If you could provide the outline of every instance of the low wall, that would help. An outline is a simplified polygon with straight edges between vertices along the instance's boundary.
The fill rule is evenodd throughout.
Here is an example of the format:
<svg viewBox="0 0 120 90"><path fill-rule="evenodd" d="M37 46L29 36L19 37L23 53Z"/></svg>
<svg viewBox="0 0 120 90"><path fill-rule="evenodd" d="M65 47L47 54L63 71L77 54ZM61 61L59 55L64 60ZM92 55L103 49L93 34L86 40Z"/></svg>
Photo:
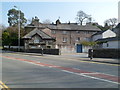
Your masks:
<svg viewBox="0 0 120 90"><path fill-rule="evenodd" d="M43 54L48 54L55 55L59 55L59 49L43 49ZM25 52L32 53L42 53L42 49L30 49Z"/></svg>
<svg viewBox="0 0 120 90"><path fill-rule="evenodd" d="M93 49L93 57L98 58L120 58L120 49Z"/></svg>
<svg viewBox="0 0 120 90"><path fill-rule="evenodd" d="M59 49L43 49L43 54L47 54L56 55L60 55ZM31 49L25 50L22 48L21 47L20 52L34 53L40 53L41 54L42 53L42 49ZM8 50L17 52L18 50L18 48L9 48L11 49L7 48L2 49L4 50Z"/></svg>

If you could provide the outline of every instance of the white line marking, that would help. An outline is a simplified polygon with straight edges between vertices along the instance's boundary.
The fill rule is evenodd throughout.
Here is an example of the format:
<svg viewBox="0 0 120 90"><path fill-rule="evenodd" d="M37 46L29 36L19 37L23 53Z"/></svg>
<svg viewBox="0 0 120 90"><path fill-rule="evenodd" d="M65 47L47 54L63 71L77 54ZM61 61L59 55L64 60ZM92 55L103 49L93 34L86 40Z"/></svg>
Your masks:
<svg viewBox="0 0 120 90"><path fill-rule="evenodd" d="M95 79L108 82L116 84L120 84L120 83L108 80L99 78L86 75L79 73L81 74L72 72L65 70L61 70L64 72L70 73L82 76L89 78Z"/></svg>
<svg viewBox="0 0 120 90"><path fill-rule="evenodd" d="M83 74L101 74L99 73L80 73Z"/></svg>
<svg viewBox="0 0 120 90"><path fill-rule="evenodd" d="M117 76L115 75L114 75L103 73L99 72L96 72L92 73L84 73L87 74L101 74L113 76ZM77 68L73 68L75 69L80 70L82 69Z"/></svg>
<svg viewBox="0 0 120 90"><path fill-rule="evenodd" d="M47 66L52 68L53 67L61 67L59 66Z"/></svg>

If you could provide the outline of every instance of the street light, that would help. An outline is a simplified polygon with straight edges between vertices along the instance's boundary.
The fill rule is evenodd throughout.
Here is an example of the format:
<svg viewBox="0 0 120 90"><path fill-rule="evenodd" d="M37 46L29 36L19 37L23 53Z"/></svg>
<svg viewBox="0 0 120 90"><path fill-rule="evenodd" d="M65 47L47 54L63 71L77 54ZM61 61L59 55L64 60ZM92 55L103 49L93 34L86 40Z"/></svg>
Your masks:
<svg viewBox="0 0 120 90"><path fill-rule="evenodd" d="M17 6L13 6L18 9L19 13L18 14L18 51L20 51L20 10Z"/></svg>

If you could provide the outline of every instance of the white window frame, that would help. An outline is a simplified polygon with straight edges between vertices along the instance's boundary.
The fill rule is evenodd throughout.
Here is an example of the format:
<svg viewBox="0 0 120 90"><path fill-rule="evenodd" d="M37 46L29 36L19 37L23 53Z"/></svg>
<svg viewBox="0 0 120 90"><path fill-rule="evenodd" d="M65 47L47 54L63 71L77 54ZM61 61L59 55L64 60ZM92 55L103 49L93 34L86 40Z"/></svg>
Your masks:
<svg viewBox="0 0 120 90"><path fill-rule="evenodd" d="M36 37L34 37L34 43L39 43L41 41Z"/></svg>
<svg viewBox="0 0 120 90"><path fill-rule="evenodd" d="M67 42L67 37L63 37L63 42Z"/></svg>
<svg viewBox="0 0 120 90"><path fill-rule="evenodd" d="M80 31L76 31L76 33L80 33Z"/></svg>
<svg viewBox="0 0 120 90"><path fill-rule="evenodd" d="M80 37L78 37L77 36L76 41L80 41Z"/></svg>
<svg viewBox="0 0 120 90"><path fill-rule="evenodd" d="M67 31L64 31L61 33L66 34L67 34Z"/></svg>

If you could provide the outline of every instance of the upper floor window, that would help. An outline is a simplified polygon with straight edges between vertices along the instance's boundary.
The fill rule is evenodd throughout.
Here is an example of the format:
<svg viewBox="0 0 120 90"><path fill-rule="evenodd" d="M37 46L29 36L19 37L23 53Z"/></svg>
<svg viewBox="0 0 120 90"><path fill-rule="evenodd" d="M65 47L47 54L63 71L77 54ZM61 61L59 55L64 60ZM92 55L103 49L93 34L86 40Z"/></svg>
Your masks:
<svg viewBox="0 0 120 90"><path fill-rule="evenodd" d="M80 31L76 31L76 33L80 33Z"/></svg>
<svg viewBox="0 0 120 90"><path fill-rule="evenodd" d="M65 37L63 37L63 42L67 42L67 38Z"/></svg>
<svg viewBox="0 0 120 90"><path fill-rule="evenodd" d="M34 37L34 43L39 43L41 41L36 37Z"/></svg>
<svg viewBox="0 0 120 90"><path fill-rule="evenodd" d="M83 40L88 41L90 41L90 38L86 37L84 38L83 39Z"/></svg>
<svg viewBox="0 0 120 90"><path fill-rule="evenodd" d="M61 33L66 34L67 34L67 31L64 31Z"/></svg>
<svg viewBox="0 0 120 90"><path fill-rule="evenodd" d="M76 41L80 41L80 37L78 37L77 36Z"/></svg>

